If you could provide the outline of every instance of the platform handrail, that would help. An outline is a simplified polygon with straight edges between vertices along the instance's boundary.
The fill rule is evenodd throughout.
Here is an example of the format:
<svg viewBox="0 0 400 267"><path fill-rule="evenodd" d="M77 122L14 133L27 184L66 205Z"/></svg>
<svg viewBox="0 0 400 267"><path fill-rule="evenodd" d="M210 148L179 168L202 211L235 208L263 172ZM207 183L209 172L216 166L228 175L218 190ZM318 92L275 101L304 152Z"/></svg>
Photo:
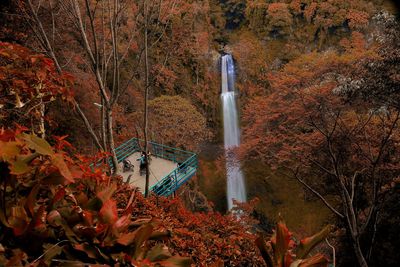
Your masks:
<svg viewBox="0 0 400 267"><path fill-rule="evenodd" d="M195 175L198 165L198 158L196 153L191 152L150 141L149 143L148 149L153 156L165 159L177 163L177 167L168 174L166 175L150 188L150 190L159 195L168 196L177 190L182 184ZM114 150L117 158L117 162L120 163L131 155L142 150L141 143L144 143L144 140L136 138L131 138L120 145ZM100 160L90 165L92 167L101 165L105 160ZM106 161L111 168L113 168L112 158L108 157Z"/></svg>
<svg viewBox="0 0 400 267"><path fill-rule="evenodd" d="M168 174L164 176L161 180L151 187L150 190L154 192L159 195L168 196L174 192L186 181L192 177L196 173L198 165L198 160L197 155L193 153L194 154L185 161L178 166L172 171Z"/></svg>

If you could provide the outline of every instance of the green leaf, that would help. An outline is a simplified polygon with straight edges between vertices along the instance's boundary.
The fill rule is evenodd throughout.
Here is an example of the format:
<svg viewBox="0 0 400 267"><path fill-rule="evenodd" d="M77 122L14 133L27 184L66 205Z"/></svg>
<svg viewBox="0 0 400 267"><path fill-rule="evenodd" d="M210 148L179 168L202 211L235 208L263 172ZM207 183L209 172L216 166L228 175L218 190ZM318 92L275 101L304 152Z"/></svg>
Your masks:
<svg viewBox="0 0 400 267"><path fill-rule="evenodd" d="M328 225L318 233L310 237L305 238L301 240L299 245L297 247L296 254L296 258L299 259L304 259L314 247L324 240L330 232L332 228L330 225Z"/></svg>
<svg viewBox="0 0 400 267"><path fill-rule="evenodd" d="M54 155L54 152L52 148L49 143L45 140L34 135L22 134L23 141L24 140L25 140L29 148L30 148L43 155L47 155L50 156Z"/></svg>
<svg viewBox="0 0 400 267"><path fill-rule="evenodd" d="M135 250L133 259L143 258L145 252L145 248L143 248L143 244L149 239L154 229L154 227L153 223L149 223L138 228L135 232L137 232L134 241L134 246Z"/></svg>
<svg viewBox="0 0 400 267"><path fill-rule="evenodd" d="M28 164L40 155L40 154L35 152L27 155L20 155L19 158L20 159L27 164Z"/></svg>
<svg viewBox="0 0 400 267"><path fill-rule="evenodd" d="M10 173L16 175L21 175L26 173L30 171L32 169L22 160L17 160L19 161L12 162L10 165Z"/></svg>
<svg viewBox="0 0 400 267"><path fill-rule="evenodd" d="M64 220L59 211L55 210L52 210L47 216L47 220L50 225L54 227L56 227L61 226L63 229L68 240L74 243L81 240L73 231L69 226L65 220Z"/></svg>
<svg viewBox="0 0 400 267"><path fill-rule="evenodd" d="M56 166L64 178L70 182L74 182L74 180L70 171L65 162L63 158L63 156L64 155L56 153L58 154L54 154L51 158L53 165Z"/></svg>
<svg viewBox="0 0 400 267"><path fill-rule="evenodd" d="M149 239L150 240L165 240L171 237L172 237L172 232L169 230L165 231L156 231L152 233Z"/></svg>
<svg viewBox="0 0 400 267"><path fill-rule="evenodd" d="M0 158L4 161L9 161L13 159L18 155L19 155L21 150L19 146L18 147L18 142L6 142L0 141Z"/></svg>

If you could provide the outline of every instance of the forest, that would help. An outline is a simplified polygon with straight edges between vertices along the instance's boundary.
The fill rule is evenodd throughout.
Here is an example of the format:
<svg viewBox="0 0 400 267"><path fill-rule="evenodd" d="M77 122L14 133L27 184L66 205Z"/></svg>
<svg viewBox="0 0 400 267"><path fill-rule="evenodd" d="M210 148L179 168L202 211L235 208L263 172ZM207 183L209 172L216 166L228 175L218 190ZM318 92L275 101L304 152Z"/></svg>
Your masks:
<svg viewBox="0 0 400 267"><path fill-rule="evenodd" d="M0 4L0 266L208 266L212 267L235 266L300 267L399 266L400 206L400 3L388 0L29 0L2 0Z"/></svg>

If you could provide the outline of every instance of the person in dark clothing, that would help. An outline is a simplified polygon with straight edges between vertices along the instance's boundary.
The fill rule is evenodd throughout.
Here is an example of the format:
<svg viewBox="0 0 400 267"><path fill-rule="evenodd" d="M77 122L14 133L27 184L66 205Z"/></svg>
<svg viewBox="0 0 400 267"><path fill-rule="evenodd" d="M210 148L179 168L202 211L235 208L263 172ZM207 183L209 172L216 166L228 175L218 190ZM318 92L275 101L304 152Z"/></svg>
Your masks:
<svg viewBox="0 0 400 267"><path fill-rule="evenodd" d="M146 155L144 151L142 151L141 156L141 157L136 160L139 161L140 161L140 175L146 171Z"/></svg>

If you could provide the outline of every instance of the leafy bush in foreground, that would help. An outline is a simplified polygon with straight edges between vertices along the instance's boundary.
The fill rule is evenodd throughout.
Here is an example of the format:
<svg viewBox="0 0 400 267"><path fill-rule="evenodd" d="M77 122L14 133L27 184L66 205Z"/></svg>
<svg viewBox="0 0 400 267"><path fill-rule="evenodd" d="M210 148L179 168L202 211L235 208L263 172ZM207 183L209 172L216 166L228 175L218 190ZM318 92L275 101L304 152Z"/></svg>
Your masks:
<svg viewBox="0 0 400 267"><path fill-rule="evenodd" d="M262 266L262 261L254 244L255 236L251 233L247 223L239 223L234 215L223 216L218 213L192 213L186 210L179 199L170 200L153 196L147 200L134 188L123 184L116 178L107 176L102 168L90 169L88 159L78 155L74 157L63 150L71 145L62 137L57 137L53 148L43 139L24 133L24 129L20 127L15 130L0 130L0 163L1 167L0 196L0 262L10 265L25 265L42 266L72 263L88 263L92 264L148 266L220 266ZM244 213L241 220L245 222L250 218Z"/></svg>
<svg viewBox="0 0 400 267"><path fill-rule="evenodd" d="M312 249L324 240L330 232L331 227L327 226L317 234L303 239L296 243L292 234L288 229L286 225L283 221L278 222L273 236L267 243L261 234L256 241L256 243L262 255L262 256L268 267L323 267L328 265L328 259L323 255L319 253L307 258Z"/></svg>

